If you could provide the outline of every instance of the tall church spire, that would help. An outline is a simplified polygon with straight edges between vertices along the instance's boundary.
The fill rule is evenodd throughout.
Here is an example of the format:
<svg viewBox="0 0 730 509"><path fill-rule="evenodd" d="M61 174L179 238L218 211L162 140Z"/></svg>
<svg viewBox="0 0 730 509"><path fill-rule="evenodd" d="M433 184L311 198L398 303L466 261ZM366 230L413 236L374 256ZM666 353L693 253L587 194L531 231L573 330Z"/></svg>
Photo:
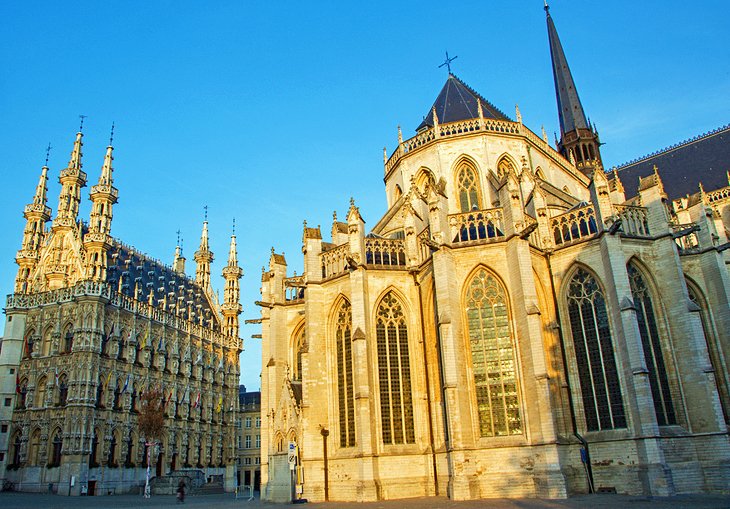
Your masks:
<svg viewBox="0 0 730 509"><path fill-rule="evenodd" d="M194 257L196 264L196 282L205 290L209 293L212 292L210 284L210 272L211 264L214 258L213 254L209 248L207 210L207 205L205 208L205 218L203 225L199 250L195 252Z"/></svg>
<svg viewBox="0 0 730 509"><path fill-rule="evenodd" d="M576 166L585 173L590 174L594 169L602 167L599 149L600 144L597 133L591 127L588 122L575 85L567 60L548 6L545 0L545 8L549 42L558 109L561 133L561 137L558 148L565 158L570 160L572 155L576 162Z"/></svg>
<svg viewBox="0 0 730 509"><path fill-rule="evenodd" d="M235 230L235 219L234 221L234 230L231 238L229 251L228 264L223 270L223 276L225 280L224 301L221 310L224 318L226 335L238 337L239 331L239 318L242 308L240 304L240 280L243 273L238 264L236 239Z"/></svg>
<svg viewBox="0 0 730 509"><path fill-rule="evenodd" d="M47 181L48 167L44 164L32 202L24 207L24 215L26 222L21 249L17 252L16 262L19 266L15 284L15 293L23 293L28 290L31 274L37 264L39 256L39 249L45 235L45 223L50 220L52 210L46 205L47 199Z"/></svg>

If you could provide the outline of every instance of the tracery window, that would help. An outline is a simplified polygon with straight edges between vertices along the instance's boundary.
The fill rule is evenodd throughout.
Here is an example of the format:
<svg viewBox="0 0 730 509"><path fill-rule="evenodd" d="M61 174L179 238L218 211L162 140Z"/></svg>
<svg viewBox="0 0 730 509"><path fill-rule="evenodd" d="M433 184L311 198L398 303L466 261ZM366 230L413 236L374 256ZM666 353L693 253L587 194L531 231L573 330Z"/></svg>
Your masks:
<svg viewBox="0 0 730 509"><path fill-rule="evenodd" d="M669 425L676 424L676 416L672 401L666 367L662 352L661 341L654 311L653 301L642 274L632 262L627 267L632 295L636 309L637 320L645 359L649 374L649 379L658 425Z"/></svg>
<svg viewBox="0 0 730 509"><path fill-rule="evenodd" d="M515 348L509 321L508 299L505 290L495 277L485 269L480 269L469 283L466 298L466 310L479 420L480 436L489 437L516 435L522 434L522 426L518 386Z"/></svg>
<svg viewBox="0 0 730 509"><path fill-rule="evenodd" d="M376 327L382 435L383 444L415 443L410 369L407 326L402 307L391 291L382 300L377 310Z"/></svg>
<svg viewBox="0 0 730 509"><path fill-rule="evenodd" d="M294 354L295 358L293 374L292 379L296 381L302 381L302 354L304 350L306 334L306 328L304 325L298 332L294 344Z"/></svg>
<svg viewBox="0 0 730 509"><path fill-rule="evenodd" d="M352 330L352 319L351 304L344 299L337 313L337 319L335 329L336 352L337 358L337 374L339 421L340 447L351 447L355 445L354 395L351 328Z"/></svg>
<svg viewBox="0 0 730 509"><path fill-rule="evenodd" d="M579 268L569 283L568 294L568 308L582 398L587 430L592 431L626 427L625 415L604 295L595 278L583 268Z"/></svg>
<svg viewBox="0 0 730 509"><path fill-rule="evenodd" d="M497 164L497 177L500 179L504 177L507 173L516 171L515 170L514 166L511 162L507 157L503 157Z"/></svg>
<svg viewBox="0 0 730 509"><path fill-rule="evenodd" d="M457 184L460 208L461 212L466 212L480 209L479 196L479 187L477 173L470 165L463 163L457 174Z"/></svg>

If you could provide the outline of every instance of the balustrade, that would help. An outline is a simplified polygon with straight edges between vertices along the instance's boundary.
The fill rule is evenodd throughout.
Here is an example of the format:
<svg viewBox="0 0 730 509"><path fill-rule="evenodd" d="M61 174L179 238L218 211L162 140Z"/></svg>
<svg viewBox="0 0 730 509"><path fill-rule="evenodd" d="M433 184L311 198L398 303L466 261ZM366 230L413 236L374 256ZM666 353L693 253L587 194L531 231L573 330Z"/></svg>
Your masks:
<svg viewBox="0 0 730 509"><path fill-rule="evenodd" d="M550 223L553 232L555 245L559 245L573 242L587 237L594 236L598 231L594 208L591 204L574 210L572 210L558 216L551 218Z"/></svg>
<svg viewBox="0 0 730 509"><path fill-rule="evenodd" d="M459 243L484 240L499 240L504 237L503 216L501 207L492 209L478 210L462 213L449 215L449 223L451 231L452 243Z"/></svg>
<svg viewBox="0 0 730 509"><path fill-rule="evenodd" d="M349 244L343 244L322 253L321 255L322 271L322 277L325 278L331 277L345 272L348 266L347 257L349 254Z"/></svg>
<svg viewBox="0 0 730 509"><path fill-rule="evenodd" d="M725 200L730 199L730 186L729 186L710 192L706 193L706 198L708 203L714 203Z"/></svg>
<svg viewBox="0 0 730 509"><path fill-rule="evenodd" d="M619 217L622 221L621 226L623 232L629 235L641 237L649 237L650 235L648 224L648 215L646 207L630 206L625 206L617 205L615 207Z"/></svg>
<svg viewBox="0 0 730 509"><path fill-rule="evenodd" d="M375 266L379 268L390 267L406 267L405 241L400 239L366 238L365 241L365 251L366 265Z"/></svg>

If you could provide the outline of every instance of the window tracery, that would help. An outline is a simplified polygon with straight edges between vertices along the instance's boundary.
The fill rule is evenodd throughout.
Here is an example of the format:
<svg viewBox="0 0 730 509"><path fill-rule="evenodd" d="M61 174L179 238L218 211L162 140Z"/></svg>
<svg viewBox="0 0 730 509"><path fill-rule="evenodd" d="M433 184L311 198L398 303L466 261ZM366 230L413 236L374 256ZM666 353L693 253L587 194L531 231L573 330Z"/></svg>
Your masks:
<svg viewBox="0 0 730 509"><path fill-rule="evenodd" d="M658 425L667 425L676 424L676 417L671 395L664 357L662 351L661 340L654 311L654 306L651 294L648 289L641 272L633 263L629 263L627 268L632 295L636 309L636 314L645 360L649 373L649 379Z"/></svg>
<svg viewBox="0 0 730 509"><path fill-rule="evenodd" d="M604 295L595 278L583 268L579 268L570 281L567 295L570 324L575 351L575 357L581 389L587 431L593 431L627 427L621 392Z"/></svg>
<svg viewBox="0 0 730 509"><path fill-rule="evenodd" d="M337 358L337 374L340 444L341 447L351 447L355 445L354 396L351 328L352 330L352 317L351 306L348 301L343 300L337 313L337 319L335 329L336 352Z"/></svg>
<svg viewBox="0 0 730 509"><path fill-rule="evenodd" d="M479 197L480 193L478 178L477 173L472 166L464 162L461 164L457 174L457 186L459 199L459 203L461 212L468 212L472 210L477 210L481 209Z"/></svg>
<svg viewBox="0 0 730 509"><path fill-rule="evenodd" d="M509 322L508 300L505 290L495 277L482 267L474 276L468 284L465 306L478 411L480 435L484 437L508 436L522 434L522 424L519 397L515 347Z"/></svg>
<svg viewBox="0 0 730 509"><path fill-rule="evenodd" d="M413 411L407 325L402 307L391 291L382 300L377 310L376 327L382 437L383 444L415 443Z"/></svg>

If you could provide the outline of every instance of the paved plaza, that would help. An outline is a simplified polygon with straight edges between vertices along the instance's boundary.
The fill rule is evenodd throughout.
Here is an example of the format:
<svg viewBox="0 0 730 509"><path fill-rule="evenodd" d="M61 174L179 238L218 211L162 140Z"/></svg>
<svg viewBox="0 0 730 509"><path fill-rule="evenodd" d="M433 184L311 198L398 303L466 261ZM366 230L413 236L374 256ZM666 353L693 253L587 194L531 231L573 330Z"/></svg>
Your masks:
<svg viewBox="0 0 730 509"><path fill-rule="evenodd" d="M504 509L576 509L580 508L601 509L615 508L626 509L711 509L730 508L730 496L710 495L701 495L666 497L644 497L601 494L577 496L566 500L511 499L488 499L468 501L454 501L443 498L419 498L382 502L356 503L351 502L347 503L336 502L309 504L305 506L314 509L483 509L487 508ZM123 509L138 509L148 507L177 506L175 497L171 495L160 495L147 499L137 495L121 495L102 497L67 497L45 494L34 494L4 492L0 494L0 509L81 509L88 508ZM199 507L205 506L223 509L238 508L244 509L266 507L271 509L290 506L286 504L272 504L257 500L236 499L230 494L190 496L186 498L185 505Z"/></svg>

